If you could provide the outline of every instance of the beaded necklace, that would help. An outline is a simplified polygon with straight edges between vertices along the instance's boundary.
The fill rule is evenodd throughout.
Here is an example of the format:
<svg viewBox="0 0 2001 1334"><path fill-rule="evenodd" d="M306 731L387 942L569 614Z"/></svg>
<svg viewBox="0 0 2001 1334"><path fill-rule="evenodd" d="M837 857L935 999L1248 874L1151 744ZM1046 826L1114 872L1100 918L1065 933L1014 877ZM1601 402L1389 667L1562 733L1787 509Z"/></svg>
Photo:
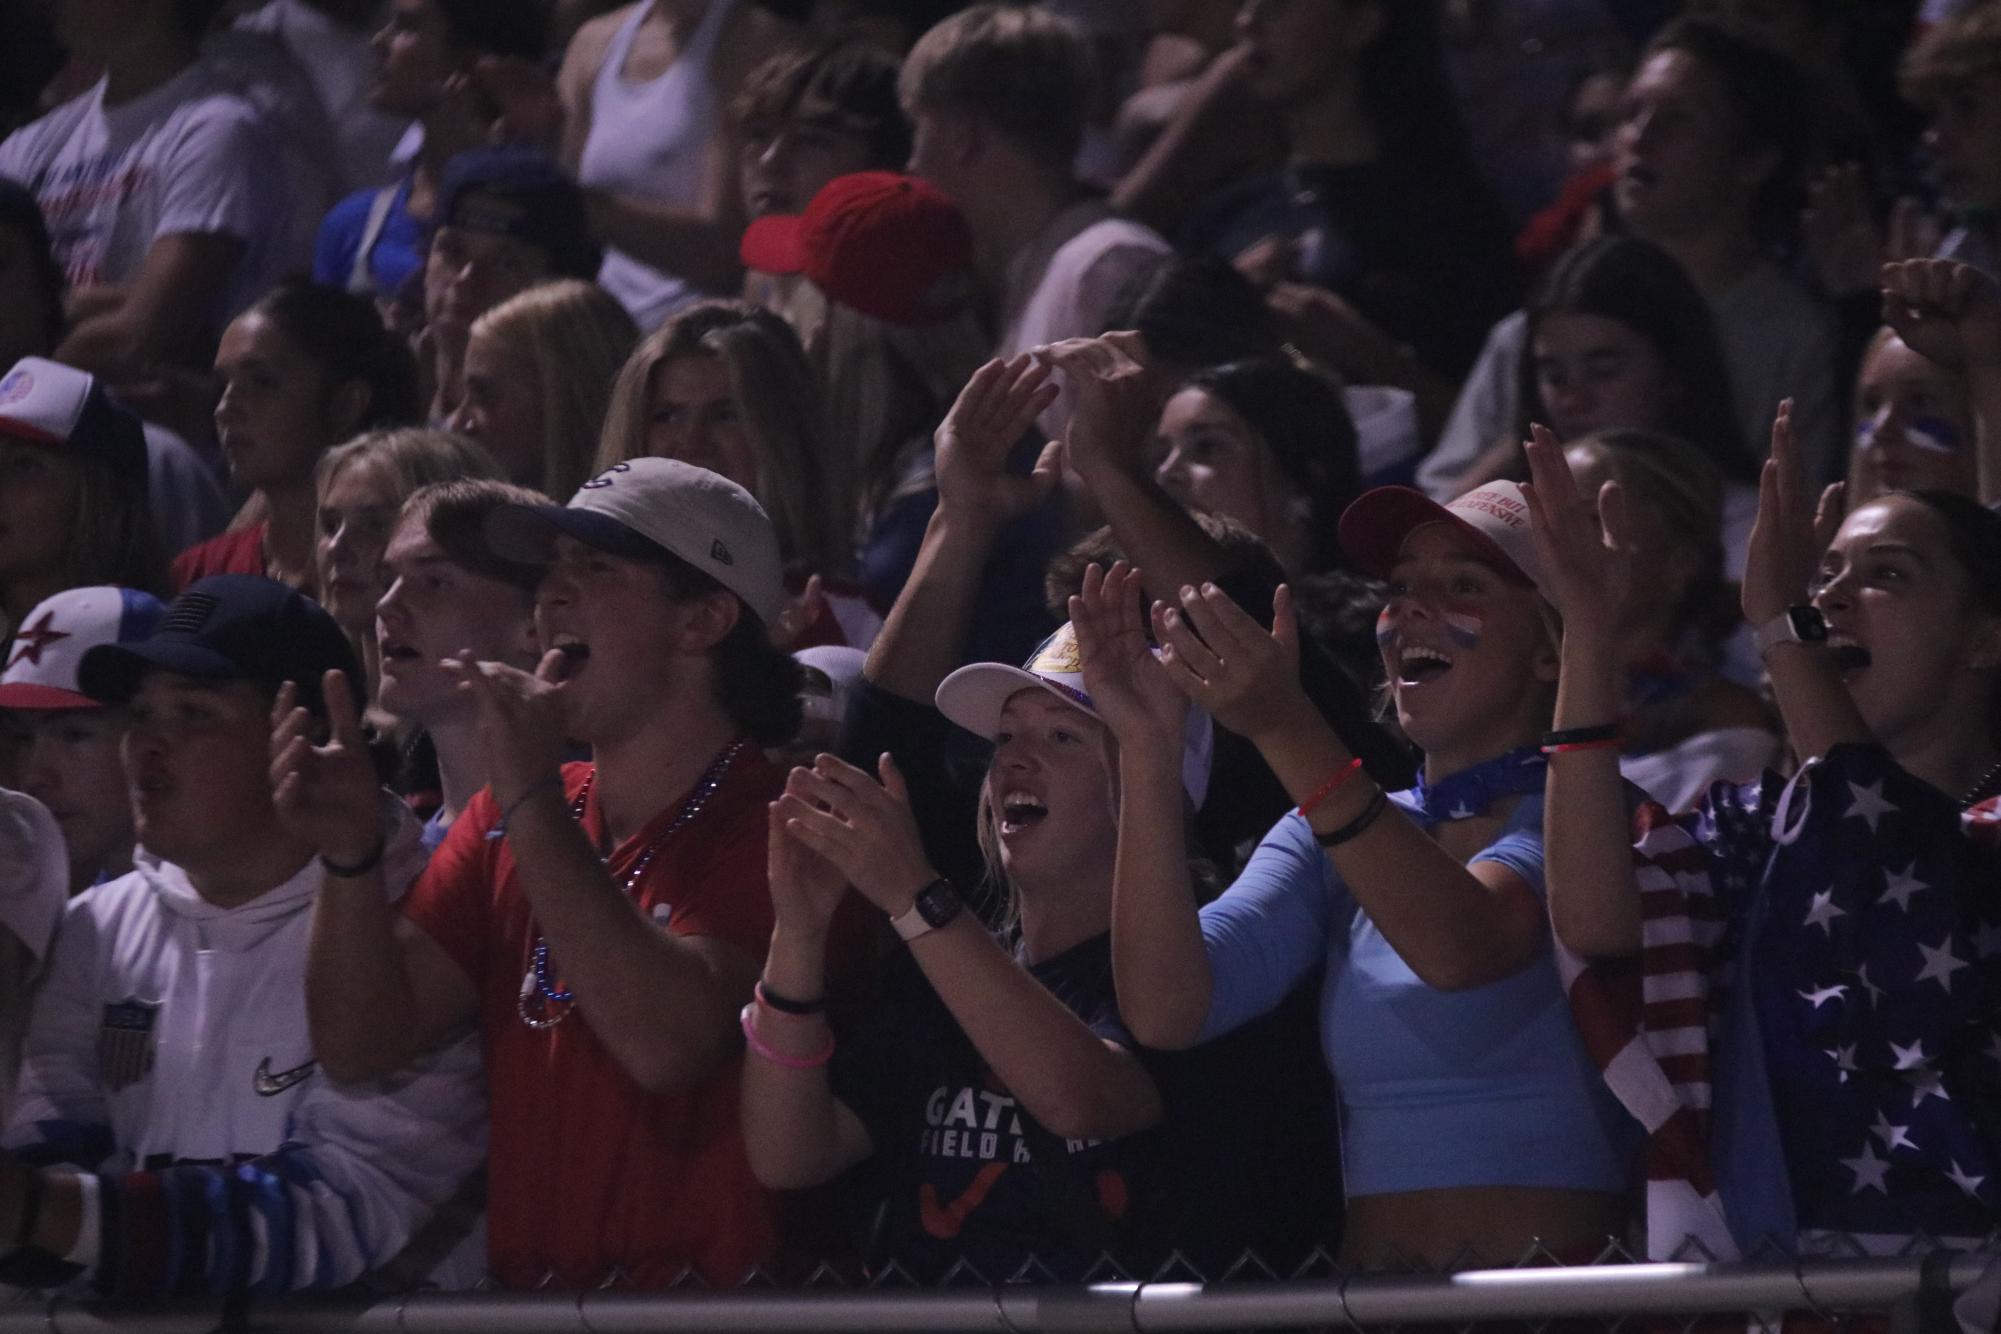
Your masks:
<svg viewBox="0 0 2001 1334"><path fill-rule="evenodd" d="M1997 780L2001 780L2001 763L1997 763L1994 767L1990 768L1958 802L1962 810L1969 809L1996 793Z"/></svg>
<svg viewBox="0 0 2001 1334"><path fill-rule="evenodd" d="M573 1006L574 993L553 980L547 938L538 932L532 951L532 960L524 976L516 1008L524 1025L538 1031L551 1029L566 1019ZM719 787L726 771L747 742L740 740L731 744L712 761L667 827L644 848L623 879L621 890L629 897L665 844L698 815ZM594 766L571 804L570 817L580 824L598 772Z"/></svg>

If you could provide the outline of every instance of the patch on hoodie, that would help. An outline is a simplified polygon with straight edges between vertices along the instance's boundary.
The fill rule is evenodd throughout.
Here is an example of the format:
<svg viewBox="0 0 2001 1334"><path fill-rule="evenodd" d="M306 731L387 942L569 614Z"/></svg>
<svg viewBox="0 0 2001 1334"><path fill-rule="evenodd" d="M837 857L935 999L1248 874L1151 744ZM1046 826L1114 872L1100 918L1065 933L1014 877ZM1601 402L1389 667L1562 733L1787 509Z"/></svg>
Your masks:
<svg viewBox="0 0 2001 1334"><path fill-rule="evenodd" d="M143 1001L133 995L121 1001L104 1005L97 1047L100 1074L109 1090L116 1093L149 1076L154 1063L153 1037L162 1003Z"/></svg>

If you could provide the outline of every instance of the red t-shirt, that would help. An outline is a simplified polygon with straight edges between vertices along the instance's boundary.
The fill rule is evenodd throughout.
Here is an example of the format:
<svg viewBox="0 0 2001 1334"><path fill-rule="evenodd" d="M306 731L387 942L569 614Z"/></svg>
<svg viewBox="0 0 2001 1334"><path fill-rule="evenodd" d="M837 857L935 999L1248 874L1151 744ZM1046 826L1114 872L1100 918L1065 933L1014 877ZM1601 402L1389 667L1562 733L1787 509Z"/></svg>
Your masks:
<svg viewBox="0 0 2001 1334"><path fill-rule="evenodd" d="M171 563L170 583L177 594L198 579L219 574L244 574L265 575L266 569L263 552L263 543L268 523L261 522L242 529L229 531L182 551Z"/></svg>
<svg viewBox="0 0 2001 1334"><path fill-rule="evenodd" d="M565 1289L595 1287L616 1266L637 1286L665 1286L691 1264L713 1285L732 1286L775 1253L774 1205L748 1169L739 1120L740 1067L734 1059L700 1087L661 1096L645 1093L597 1040L581 1007L551 1029L534 1031L517 1009L537 933L507 840L486 838L500 814L489 789L471 800L401 907L458 962L480 990L492 1127L488 1171L488 1242L491 1271L508 1288L534 1287L551 1271ZM766 873L766 804L782 790L783 778L755 746L744 747L701 812L663 844L632 894L642 911L676 935L716 937L762 959L774 924ZM613 852L607 868L618 883L678 812L678 802ZM564 767L565 798L573 803L592 767L581 763ZM594 839L603 833L602 818L592 792L581 822ZM562 960L552 953L550 966L560 987Z"/></svg>

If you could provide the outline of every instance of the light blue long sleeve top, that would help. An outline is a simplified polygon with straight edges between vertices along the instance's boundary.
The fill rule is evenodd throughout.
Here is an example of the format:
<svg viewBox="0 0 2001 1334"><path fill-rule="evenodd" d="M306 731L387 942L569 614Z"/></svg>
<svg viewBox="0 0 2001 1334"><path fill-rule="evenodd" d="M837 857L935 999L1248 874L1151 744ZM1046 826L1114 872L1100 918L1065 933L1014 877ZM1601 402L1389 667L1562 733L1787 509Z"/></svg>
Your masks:
<svg viewBox="0 0 2001 1334"><path fill-rule="evenodd" d="M1457 1187L1508 1186L1623 1192L1639 1141L1638 1127L1611 1096L1575 1030L1547 935L1530 963L1502 981L1463 991L1443 992L1420 981L1357 904L1296 812L1270 830L1235 883L1200 914L1214 988L1203 1040L1222 1035L1272 1008L1320 962L1327 967L1320 1005L1321 1042L1340 1097L1344 1181L1350 1196ZM1523 797L1491 845L1471 859L1508 867L1543 897L1542 797ZM1411 793L1392 797L1413 818L1421 818Z"/></svg>

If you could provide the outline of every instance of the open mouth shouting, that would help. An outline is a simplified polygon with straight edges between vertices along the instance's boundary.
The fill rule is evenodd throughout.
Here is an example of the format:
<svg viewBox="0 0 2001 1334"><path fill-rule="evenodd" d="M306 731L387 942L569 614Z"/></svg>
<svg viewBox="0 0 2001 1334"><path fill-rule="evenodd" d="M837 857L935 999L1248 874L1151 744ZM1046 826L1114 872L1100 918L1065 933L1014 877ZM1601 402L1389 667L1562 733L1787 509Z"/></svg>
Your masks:
<svg viewBox="0 0 2001 1334"><path fill-rule="evenodd" d="M1870 666L1873 659L1872 653L1849 633L1830 627L1827 642L1827 652L1844 682L1851 682Z"/></svg>
<svg viewBox="0 0 2001 1334"><path fill-rule="evenodd" d="M1454 658L1444 651L1425 644L1407 643L1400 646L1397 659L1397 683L1400 688L1415 688L1435 681L1451 670L1454 664Z"/></svg>
<svg viewBox="0 0 2001 1334"><path fill-rule="evenodd" d="M417 647L394 637L378 633L378 647L383 670L387 672L394 667L411 664L419 661L424 657Z"/></svg>
<svg viewBox="0 0 2001 1334"><path fill-rule="evenodd" d="M1012 789L998 795L999 831L1004 838L1015 836L1046 819L1048 812L1046 805L1035 795L1023 789Z"/></svg>

